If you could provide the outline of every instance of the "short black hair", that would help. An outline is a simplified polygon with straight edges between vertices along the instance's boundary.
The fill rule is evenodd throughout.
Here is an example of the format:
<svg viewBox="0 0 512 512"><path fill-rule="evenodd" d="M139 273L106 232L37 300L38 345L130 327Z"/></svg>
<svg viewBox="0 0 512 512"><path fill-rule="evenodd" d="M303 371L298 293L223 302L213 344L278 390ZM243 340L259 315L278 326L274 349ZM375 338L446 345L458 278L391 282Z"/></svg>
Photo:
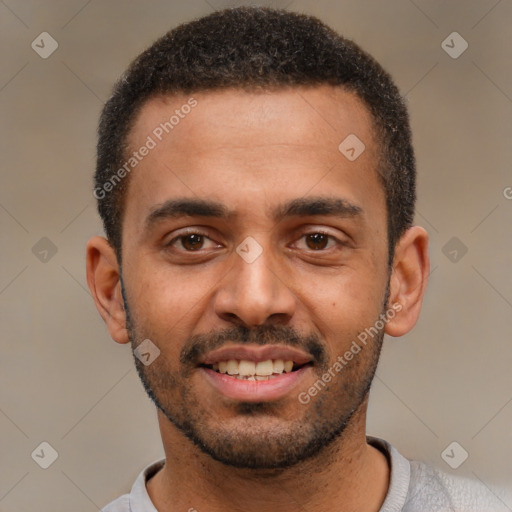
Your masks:
<svg viewBox="0 0 512 512"><path fill-rule="evenodd" d="M95 177L95 195L107 238L121 261L122 225L127 179L118 179L128 173L120 173L128 158L128 136L140 109L149 99L159 95L176 93L189 94L196 92L233 88L252 90L270 90L291 87L325 85L339 86L357 95L370 111L380 148L377 169L386 194L389 260L392 264L396 242L413 222L415 198L416 174L408 112L404 101L392 79L376 60L351 41L338 34L315 17L283 10L253 7L241 7L222 10L181 25L166 33L134 60L115 86L112 95L103 108L98 129L97 162Z"/></svg>

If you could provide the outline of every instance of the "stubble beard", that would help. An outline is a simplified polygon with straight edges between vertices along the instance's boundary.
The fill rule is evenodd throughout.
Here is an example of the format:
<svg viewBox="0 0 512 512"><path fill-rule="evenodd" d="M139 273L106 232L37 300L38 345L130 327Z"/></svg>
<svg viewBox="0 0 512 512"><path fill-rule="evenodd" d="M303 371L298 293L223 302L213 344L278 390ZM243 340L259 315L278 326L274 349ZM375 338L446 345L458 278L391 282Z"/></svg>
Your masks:
<svg viewBox="0 0 512 512"><path fill-rule="evenodd" d="M155 405L172 424L204 453L227 466L259 470L275 470L288 468L319 455L336 440L342 438L356 412L365 407L380 355L384 334L382 329L331 382L323 387L309 404L303 406L295 396L284 401L254 403L242 402L231 407L229 420L215 420L216 407L205 403L195 392L191 380L200 369L187 363L186 358L199 351L193 343L199 343L203 350L220 346L223 340L249 341L261 344L274 343L288 344L300 347L315 355L315 376L319 380L332 364L327 358L324 346L316 335L303 336L288 327L276 326L261 326L250 330L239 326L222 332L193 337L186 342L179 361L179 368L165 356L164 351L151 365L146 366L134 355L136 369L146 392ZM147 337L138 326L128 305L123 286L123 296L132 351ZM296 403L290 419L283 415L283 407L291 408L290 403ZM384 302L386 310L388 292ZM158 340L151 340L159 345Z"/></svg>

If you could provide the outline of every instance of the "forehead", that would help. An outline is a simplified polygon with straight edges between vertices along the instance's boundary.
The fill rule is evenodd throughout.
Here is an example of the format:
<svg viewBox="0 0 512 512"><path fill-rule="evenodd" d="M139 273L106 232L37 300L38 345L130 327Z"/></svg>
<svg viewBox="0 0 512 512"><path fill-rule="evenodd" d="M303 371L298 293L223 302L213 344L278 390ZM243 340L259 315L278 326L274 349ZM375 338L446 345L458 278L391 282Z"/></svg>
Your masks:
<svg viewBox="0 0 512 512"><path fill-rule="evenodd" d="M372 119L366 107L357 96L338 87L318 86L270 91L249 92L236 89L163 96L150 99L141 109L129 137L130 153L144 146L151 146L130 176L125 214L135 210L138 215L147 215L153 207L174 197L206 197L230 204L230 209L251 210L258 204L261 212L263 204L300 197L312 193L317 196L333 194L337 185L343 187L343 194L353 203L361 202L364 196L373 195L377 203L382 203L383 195L376 171L379 151L374 133Z"/></svg>
<svg viewBox="0 0 512 512"><path fill-rule="evenodd" d="M268 139L277 134L280 141L290 144L325 146L332 142L335 150L348 131L373 144L374 139L372 118L367 108L356 94L339 87L323 85L312 87L294 87L251 92L240 89L225 89L201 92L189 95L178 94L155 96L145 102L138 114L128 139L129 144L135 147L140 140L150 133L160 146L197 136L206 145L212 142L227 142L225 135L242 143L260 135Z"/></svg>

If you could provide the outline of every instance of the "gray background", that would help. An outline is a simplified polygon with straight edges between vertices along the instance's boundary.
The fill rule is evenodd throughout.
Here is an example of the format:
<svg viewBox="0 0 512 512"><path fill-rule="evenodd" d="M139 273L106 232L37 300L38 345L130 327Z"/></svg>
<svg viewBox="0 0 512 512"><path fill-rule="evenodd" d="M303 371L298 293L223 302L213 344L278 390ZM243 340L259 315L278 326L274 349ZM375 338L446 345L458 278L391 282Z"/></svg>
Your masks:
<svg viewBox="0 0 512 512"><path fill-rule="evenodd" d="M0 0L1 65L0 92L2 186L0 193L2 263L0 270L1 358L0 389L0 512L57 511L92 512L130 488L141 468L163 454L154 408L139 383L128 346L119 346L110 339L86 288L83 247L90 236L102 233L91 192L96 126L99 112L115 80L134 56L174 25L235 3L215 0L163 1L46 1ZM413 333L401 339L387 339L371 397L367 432L389 440L407 457L421 459L448 471L482 480L501 506L512 511L512 345L509 340L512 326L512 171L512 81L512 1L479 0L295 1L261 3L315 14L368 50L391 72L410 105L419 173L418 223L428 229L431 239L432 274L422 316ZM440 455L455 440L470 456L458 469L451 469ZM30 46L46 30L60 45L51 56L43 60ZM467 50L455 60L440 45L455 30L470 44ZM45 440L58 452L58 459L46 470L35 462L48 461L49 453L35 449ZM458 460L462 452L457 446L450 460Z"/></svg>

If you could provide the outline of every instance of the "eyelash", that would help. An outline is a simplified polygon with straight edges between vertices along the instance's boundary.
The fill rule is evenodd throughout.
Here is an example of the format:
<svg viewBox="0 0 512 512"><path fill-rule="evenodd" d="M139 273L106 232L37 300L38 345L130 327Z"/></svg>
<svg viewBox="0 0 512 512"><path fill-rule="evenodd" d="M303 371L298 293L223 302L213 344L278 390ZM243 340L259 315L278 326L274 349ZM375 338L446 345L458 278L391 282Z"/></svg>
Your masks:
<svg viewBox="0 0 512 512"><path fill-rule="evenodd" d="M333 235L327 232L320 229L321 230L315 230L302 233L298 240L301 240L308 236L315 235L319 234L328 237L328 243L333 240L338 246L342 245L342 241ZM326 252L334 247L327 247L329 248L313 250L315 249L305 249L313 252Z"/></svg>
<svg viewBox="0 0 512 512"><path fill-rule="evenodd" d="M215 243L218 243L213 240L206 234L200 231L196 230L191 230L186 232L182 233L175 237L167 243L166 242L166 247L170 247L172 246L177 242L182 241L187 237L193 235L201 236L203 239L207 239ZM186 249L182 248L185 252L198 252L202 249L200 249L197 251L187 251Z"/></svg>
<svg viewBox="0 0 512 512"><path fill-rule="evenodd" d="M188 236L193 235L197 235L209 240L219 245L219 244L206 234L200 231L196 230L191 230L191 231L183 233L175 237L166 244L166 247L172 247L173 245L181 240L182 241ZM328 237L328 241L334 241L338 245L345 245L343 242L333 235L329 233L324 230L318 229L320 230L314 230L301 233L300 237L294 243L305 238L305 237L318 234L323 235ZM326 252L334 247L329 247L325 249L305 249L313 252ZM202 249L202 248L195 251L186 249L182 247L179 250L189 253L199 253Z"/></svg>

